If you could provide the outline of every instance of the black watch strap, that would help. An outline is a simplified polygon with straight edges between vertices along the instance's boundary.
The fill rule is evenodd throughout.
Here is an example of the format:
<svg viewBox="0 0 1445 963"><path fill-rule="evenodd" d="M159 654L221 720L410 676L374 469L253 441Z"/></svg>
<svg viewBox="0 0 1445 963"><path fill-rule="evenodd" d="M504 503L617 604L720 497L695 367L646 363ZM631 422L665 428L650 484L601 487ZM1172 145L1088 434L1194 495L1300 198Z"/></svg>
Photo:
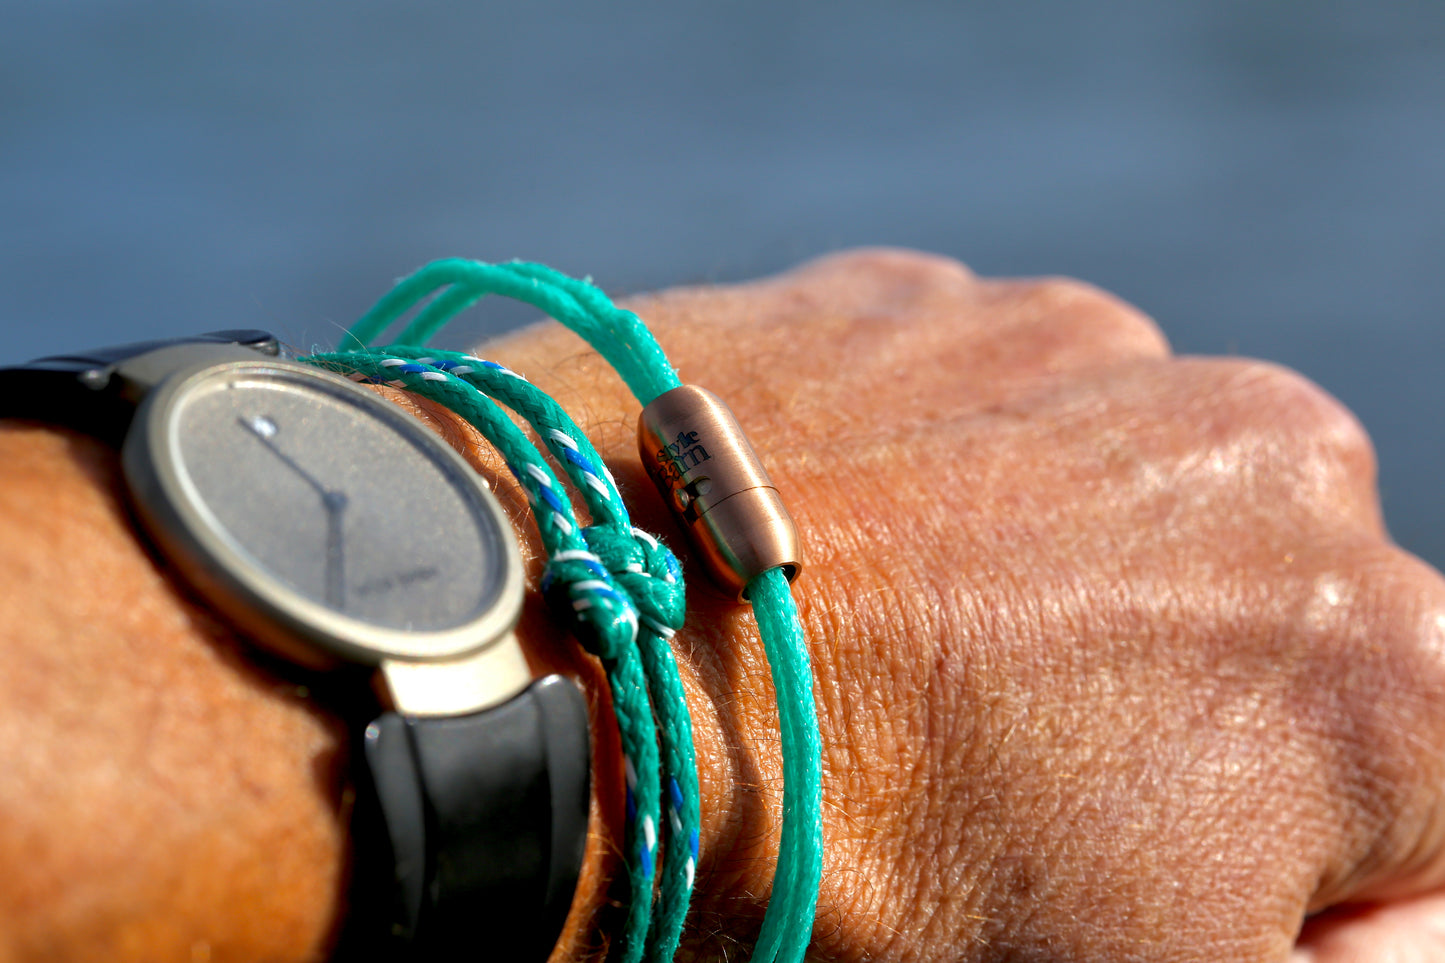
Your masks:
<svg viewBox="0 0 1445 963"><path fill-rule="evenodd" d="M357 812L353 827L355 894L336 959L395 958L432 961L490 959L542 963L552 950L570 906L580 870L588 823L590 755L586 702L574 682L550 675L499 706L465 716L418 718L386 713L366 727L357 775Z"/></svg>
<svg viewBox="0 0 1445 963"><path fill-rule="evenodd" d="M262 330L222 330L189 337L122 344L36 359L19 366L0 367L0 417L33 419L78 429L112 444L120 444L139 398L125 397L122 386L112 377L118 364L155 350L187 344L244 346L270 358L284 355L277 337Z"/></svg>

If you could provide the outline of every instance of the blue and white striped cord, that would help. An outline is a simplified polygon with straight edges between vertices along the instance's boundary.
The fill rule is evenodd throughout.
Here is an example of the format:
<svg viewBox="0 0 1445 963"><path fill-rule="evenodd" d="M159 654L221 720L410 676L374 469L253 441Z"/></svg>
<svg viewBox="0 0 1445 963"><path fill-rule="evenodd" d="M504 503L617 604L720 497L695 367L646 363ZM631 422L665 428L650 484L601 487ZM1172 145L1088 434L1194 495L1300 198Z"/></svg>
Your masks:
<svg viewBox="0 0 1445 963"><path fill-rule="evenodd" d="M461 378L487 395L524 416L580 491L594 522L582 534L603 557L605 566L637 607L642 628L638 641L661 737L668 833L661 864L661 891L648 942L648 958L666 963L676 952L695 880L699 845L700 812L691 719L671 642L685 615L681 568L672 552L654 536L632 525L614 478L584 432L554 400L522 376L500 364L462 353L392 346L386 350Z"/></svg>

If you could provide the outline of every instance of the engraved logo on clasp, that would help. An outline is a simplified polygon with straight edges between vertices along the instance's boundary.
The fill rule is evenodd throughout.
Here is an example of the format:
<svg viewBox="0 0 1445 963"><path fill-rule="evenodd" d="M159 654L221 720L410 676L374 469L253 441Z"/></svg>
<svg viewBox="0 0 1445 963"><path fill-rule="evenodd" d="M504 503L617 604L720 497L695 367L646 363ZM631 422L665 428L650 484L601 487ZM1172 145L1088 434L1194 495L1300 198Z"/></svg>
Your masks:
<svg viewBox="0 0 1445 963"><path fill-rule="evenodd" d="M659 448L654 453L658 475L669 484L675 486L681 479L684 474L711 458L707 448L700 442L696 431L683 431L678 433L674 441Z"/></svg>

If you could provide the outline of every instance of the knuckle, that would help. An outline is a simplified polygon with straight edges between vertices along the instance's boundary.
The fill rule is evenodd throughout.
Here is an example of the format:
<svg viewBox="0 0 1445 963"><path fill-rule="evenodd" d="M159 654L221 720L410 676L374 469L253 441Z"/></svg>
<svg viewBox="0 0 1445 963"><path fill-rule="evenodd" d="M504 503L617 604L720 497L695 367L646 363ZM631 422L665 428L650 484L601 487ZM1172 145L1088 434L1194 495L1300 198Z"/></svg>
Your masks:
<svg viewBox="0 0 1445 963"><path fill-rule="evenodd" d="M1166 338L1155 322L1137 308L1099 288L1082 281L1060 276L1012 284L1018 298L1016 308L1020 321L1030 328L1047 327L1054 338L1074 343L1087 353L1109 359L1128 358L1160 358L1169 356L1170 349Z"/></svg>
<svg viewBox="0 0 1445 963"><path fill-rule="evenodd" d="M862 283L887 288L929 289L954 287L975 281L972 272L960 262L948 257L900 248L875 247L855 249L829 254L809 262L796 271L806 276L819 274L844 277L853 283Z"/></svg>
<svg viewBox="0 0 1445 963"><path fill-rule="evenodd" d="M1363 845L1374 854L1356 864L1355 871L1439 850L1445 842L1445 820L1435 788L1445 781L1445 580L1428 566L1404 552L1381 543L1358 545L1316 582L1304 622L1322 631L1329 640L1325 645L1326 668L1309 681L1308 689L1323 703L1315 714L1337 766L1334 784L1347 787L1346 822L1373 828Z"/></svg>
<svg viewBox="0 0 1445 963"><path fill-rule="evenodd" d="M1445 655L1440 643L1445 640L1445 580L1425 563L1387 542L1383 537L1339 534L1329 540L1329 546L1300 572L1304 605L1292 614L1303 626L1319 630L1332 641L1329 652L1353 664L1402 653L1412 660L1423 654L1434 652L1433 660Z"/></svg>
<svg viewBox="0 0 1445 963"><path fill-rule="evenodd" d="M1251 421L1267 425L1271 433L1288 439L1304 454L1347 463L1372 479L1374 470L1374 451L1369 436L1360 422L1343 404L1309 379L1290 369L1266 361L1237 362L1230 383L1235 393L1234 406L1245 412Z"/></svg>
<svg viewBox="0 0 1445 963"><path fill-rule="evenodd" d="M1379 536L1338 533L1311 539L1313 545L1289 556L1292 575L1273 588L1283 606L1268 619L1281 619L1263 645L1270 667L1315 705L1296 720L1306 728L1317 725L1333 742L1358 740L1369 759L1384 759L1390 732L1412 738L1434 731L1445 734L1445 581L1428 565Z"/></svg>
<svg viewBox="0 0 1445 963"><path fill-rule="evenodd" d="M1397 650L1403 653L1408 663L1402 677L1426 684L1434 690L1430 702L1445 711L1445 643L1445 579L1430 566L1401 549L1380 543L1373 552L1366 550L1357 555L1356 565L1361 574L1359 611L1349 613L1347 617L1360 620L1372 628L1370 640L1360 640L1376 651L1387 652Z"/></svg>
<svg viewBox="0 0 1445 963"><path fill-rule="evenodd" d="M1376 460L1372 443L1359 421L1338 401L1302 375L1281 366L1258 360L1185 360L1176 390L1189 396L1180 400L1179 417L1186 421L1209 456L1199 466L1212 472L1218 466L1232 466L1228 474L1253 498L1251 511L1274 531L1302 525L1312 529L1361 533L1374 537L1383 533L1383 519L1376 487Z"/></svg>

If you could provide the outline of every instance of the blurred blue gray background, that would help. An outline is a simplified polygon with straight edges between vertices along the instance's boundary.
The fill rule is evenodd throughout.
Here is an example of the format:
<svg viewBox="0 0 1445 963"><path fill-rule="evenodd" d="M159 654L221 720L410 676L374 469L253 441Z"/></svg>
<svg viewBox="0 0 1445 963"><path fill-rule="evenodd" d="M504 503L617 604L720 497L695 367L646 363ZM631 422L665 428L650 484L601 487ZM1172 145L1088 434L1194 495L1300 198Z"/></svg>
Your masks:
<svg viewBox="0 0 1445 963"><path fill-rule="evenodd" d="M438 255L536 259L595 278L613 293L754 276L845 245L898 244L946 252L989 274L1073 273L1117 292L1156 316L1180 351L1264 356L1302 370L1354 407L1378 441L1386 512L1398 540L1438 564L1445 563L1445 511L1438 488L1445 457L1445 271L1445 3L1236 0L942 2L532 2L528 4L130 0L5 1L0 18L0 363L92 344L234 326L265 326L302 346L328 345L395 277ZM465 341L529 318L528 312L501 306L470 317L448 340Z"/></svg>

